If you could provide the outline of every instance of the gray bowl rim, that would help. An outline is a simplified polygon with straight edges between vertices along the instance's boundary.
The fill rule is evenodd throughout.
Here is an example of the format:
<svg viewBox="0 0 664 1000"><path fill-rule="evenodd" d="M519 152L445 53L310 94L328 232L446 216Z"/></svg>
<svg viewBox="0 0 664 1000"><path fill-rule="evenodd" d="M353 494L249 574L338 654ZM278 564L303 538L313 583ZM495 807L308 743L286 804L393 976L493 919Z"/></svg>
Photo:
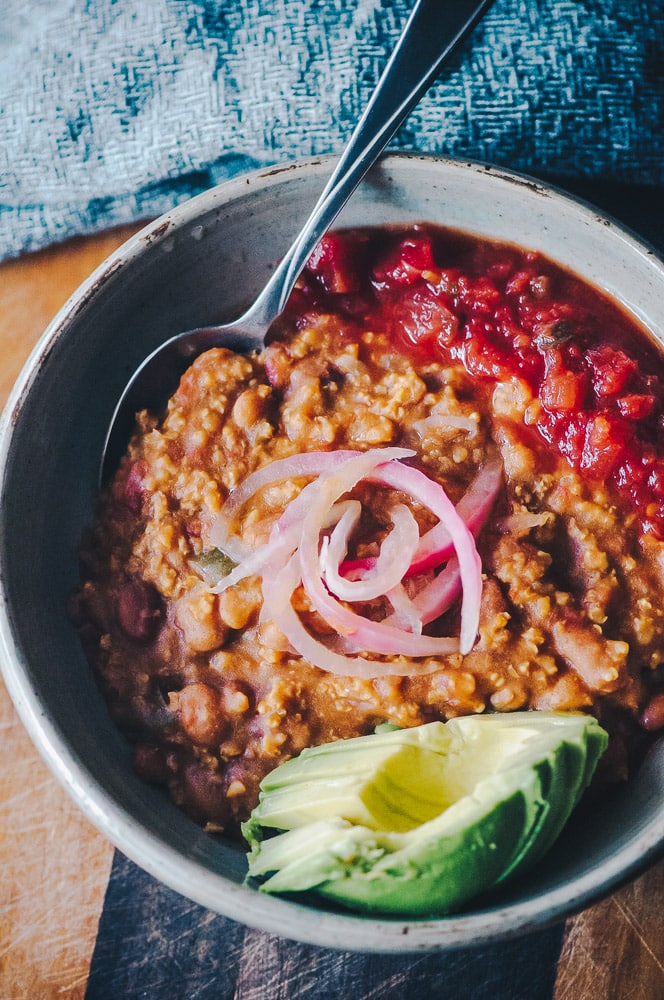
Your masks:
<svg viewBox="0 0 664 1000"><path fill-rule="evenodd" d="M17 713L39 753L82 812L117 849L164 884L207 909L263 931L313 945L341 950L382 953L419 953L486 944L510 938L560 922L605 897L643 872L664 855L664 826L657 831L652 823L633 845L582 876L538 898L474 913L416 919L387 919L369 915L322 911L284 898L267 896L200 867L148 832L139 829L126 809L108 798L103 788L93 779L84 762L72 754L30 683L28 666L15 639L0 566L0 669ZM293 161L243 174L184 202L143 227L106 258L67 300L36 343L11 391L0 420L0 510L13 429L43 361L60 337L66 336L68 325L95 295L97 289L128 266L152 244L165 238L172 229L194 220L206 210L234 201L251 186L268 187L301 172L318 173L322 184L337 160L333 155ZM664 269L659 252L625 226L583 199L522 173L473 160L412 153L388 153L381 160L388 168L392 162L435 164L443 171L471 171L502 183L525 185L535 196L559 199L573 206L589 225L612 226L633 252L641 253Z"/></svg>

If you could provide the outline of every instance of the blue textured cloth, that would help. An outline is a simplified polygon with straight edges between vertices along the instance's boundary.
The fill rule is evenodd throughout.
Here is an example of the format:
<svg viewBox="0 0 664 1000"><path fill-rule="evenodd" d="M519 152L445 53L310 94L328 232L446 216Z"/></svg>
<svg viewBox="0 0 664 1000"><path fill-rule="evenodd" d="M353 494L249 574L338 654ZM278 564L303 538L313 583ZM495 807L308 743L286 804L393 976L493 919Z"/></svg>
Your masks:
<svg viewBox="0 0 664 1000"><path fill-rule="evenodd" d="M0 257L7 257L79 233L159 214L174 204L245 169L307 155L338 151L359 115L408 14L413 0L27 0L3 0L0 30ZM398 148L474 158L533 172L654 184L664 184L664 0L497 0L392 143Z"/></svg>

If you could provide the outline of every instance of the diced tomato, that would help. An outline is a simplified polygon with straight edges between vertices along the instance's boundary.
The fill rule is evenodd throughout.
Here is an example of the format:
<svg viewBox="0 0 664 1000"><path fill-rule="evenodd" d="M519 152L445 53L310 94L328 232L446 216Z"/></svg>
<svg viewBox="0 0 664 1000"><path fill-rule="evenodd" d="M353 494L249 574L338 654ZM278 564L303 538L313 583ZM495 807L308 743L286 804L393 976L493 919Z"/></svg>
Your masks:
<svg viewBox="0 0 664 1000"><path fill-rule="evenodd" d="M326 292L334 294L346 294L360 291L362 269L360 262L366 243L338 234L328 234L323 237L307 263L307 269L322 285Z"/></svg>
<svg viewBox="0 0 664 1000"><path fill-rule="evenodd" d="M651 535L655 537L658 541L664 541L664 503L660 503L653 505L649 505L645 517L642 518L641 525L644 534Z"/></svg>
<svg viewBox="0 0 664 1000"><path fill-rule="evenodd" d="M623 350L614 348L609 345L605 344L588 350L586 356L590 366L593 389L598 397L603 397L622 393L638 370L638 366L635 360L627 355Z"/></svg>
<svg viewBox="0 0 664 1000"><path fill-rule="evenodd" d="M657 460L650 469L647 480L647 485L650 491L660 500L664 500L664 460Z"/></svg>
<svg viewBox="0 0 664 1000"><path fill-rule="evenodd" d="M469 374L476 376L497 379L509 378L514 371L514 359L491 340L489 331L482 328L483 324L478 319L469 321L466 331L467 336L457 353Z"/></svg>
<svg viewBox="0 0 664 1000"><path fill-rule="evenodd" d="M637 507L643 507L647 497L651 495L651 489L647 483L650 465L635 449L627 451L613 472L612 479L620 491Z"/></svg>
<svg viewBox="0 0 664 1000"><path fill-rule="evenodd" d="M449 348L458 336L460 325L459 318L446 304L443 297L439 296L437 289L426 287L415 290L401 301L399 308L394 310L394 318L399 328L409 342L417 344L427 341Z"/></svg>
<svg viewBox="0 0 664 1000"><path fill-rule="evenodd" d="M519 295L528 290L535 275L532 269L517 270L509 279L506 284L505 289L506 295Z"/></svg>
<svg viewBox="0 0 664 1000"><path fill-rule="evenodd" d="M586 388L585 380L583 376L570 371L562 371L548 374L542 381L539 391L539 398L543 406L549 410L577 411L583 404Z"/></svg>
<svg viewBox="0 0 664 1000"><path fill-rule="evenodd" d="M493 282L487 277L470 278L462 275L457 283L459 300L464 308L474 313L490 314L501 305L503 299L502 294Z"/></svg>
<svg viewBox="0 0 664 1000"><path fill-rule="evenodd" d="M435 283L427 274L427 283L435 287L437 294L448 296L451 306L456 299L458 294L458 281L461 273L456 269L446 268L437 271Z"/></svg>
<svg viewBox="0 0 664 1000"><path fill-rule="evenodd" d="M573 468L578 468L580 465L585 443L588 418L584 411L573 415L558 418L554 427L557 438L558 449L563 457L565 457Z"/></svg>
<svg viewBox="0 0 664 1000"><path fill-rule="evenodd" d="M519 312L521 321L526 329L530 330L535 348L542 352L552 348L561 348L564 344L568 343L575 334L577 325L579 321L568 303L550 302L545 304L522 297Z"/></svg>
<svg viewBox="0 0 664 1000"><path fill-rule="evenodd" d="M512 309L508 303L503 303L494 313L496 328L505 342L516 350L525 351L530 347L530 338L515 318Z"/></svg>
<svg viewBox="0 0 664 1000"><path fill-rule="evenodd" d="M436 274L436 266L433 254L433 249L430 238L426 236L403 239L387 258L377 264L373 273L374 280L379 284L388 284L401 287L411 285L428 273Z"/></svg>
<svg viewBox="0 0 664 1000"><path fill-rule="evenodd" d="M650 394L628 394L618 398L616 404L622 416L628 419L636 421L647 418L653 412L655 404L655 397Z"/></svg>
<svg viewBox="0 0 664 1000"><path fill-rule="evenodd" d="M655 352L638 343L629 319L600 295L538 254L471 239L448 231L429 230L422 226L401 232L381 243L372 234L334 234L324 237L293 294L298 313L309 316L327 308L352 316L365 329L384 329L431 361L460 360L471 377L496 382L517 377L527 382L536 401L527 418L550 448L590 480L611 481L647 530L664 539L664 379L652 373L659 370ZM122 501L141 504L140 477L130 476ZM267 364L269 381L278 389L282 379L280 359L276 351ZM335 296L334 303L325 303L329 293Z"/></svg>
<svg viewBox="0 0 664 1000"><path fill-rule="evenodd" d="M598 413L590 416L587 424L580 464L580 468L592 474L594 478L601 480L607 479L617 466L625 452L628 436L624 422L605 414Z"/></svg>
<svg viewBox="0 0 664 1000"><path fill-rule="evenodd" d="M518 261L513 257L502 258L489 264L486 270L487 275L494 281L511 281L514 269Z"/></svg>

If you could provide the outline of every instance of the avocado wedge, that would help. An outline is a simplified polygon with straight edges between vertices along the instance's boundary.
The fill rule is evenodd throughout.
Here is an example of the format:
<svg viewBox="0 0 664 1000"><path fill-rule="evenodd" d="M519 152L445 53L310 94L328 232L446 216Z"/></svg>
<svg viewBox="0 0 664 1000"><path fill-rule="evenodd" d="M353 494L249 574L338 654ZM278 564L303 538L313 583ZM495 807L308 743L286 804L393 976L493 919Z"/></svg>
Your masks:
<svg viewBox="0 0 664 1000"><path fill-rule="evenodd" d="M466 717L336 742L304 750L300 756L279 766L262 781L259 803L242 829L249 846L249 876L258 881L261 891L279 893L310 891L359 911L417 916L445 914L539 860L555 841L588 784L609 739L593 717L575 713L521 712Z"/></svg>

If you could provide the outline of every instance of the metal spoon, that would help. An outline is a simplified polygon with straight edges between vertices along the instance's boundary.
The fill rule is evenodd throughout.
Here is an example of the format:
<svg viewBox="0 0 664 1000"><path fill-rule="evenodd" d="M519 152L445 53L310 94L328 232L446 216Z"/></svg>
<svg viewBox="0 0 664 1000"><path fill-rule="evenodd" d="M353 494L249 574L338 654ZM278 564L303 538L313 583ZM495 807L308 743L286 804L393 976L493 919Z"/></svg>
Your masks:
<svg viewBox="0 0 664 1000"><path fill-rule="evenodd" d="M211 347L224 346L245 353L261 348L270 326L283 310L295 282L314 249L353 192L394 134L435 78L442 64L490 6L492 0L417 0L397 45L334 171L307 221L262 292L244 315L232 323L196 329L176 335L155 350L139 367L126 387L116 407L106 439L100 472L100 484L104 485L114 472L127 445L137 411L141 409L160 409L176 387L180 376L196 355Z"/></svg>

